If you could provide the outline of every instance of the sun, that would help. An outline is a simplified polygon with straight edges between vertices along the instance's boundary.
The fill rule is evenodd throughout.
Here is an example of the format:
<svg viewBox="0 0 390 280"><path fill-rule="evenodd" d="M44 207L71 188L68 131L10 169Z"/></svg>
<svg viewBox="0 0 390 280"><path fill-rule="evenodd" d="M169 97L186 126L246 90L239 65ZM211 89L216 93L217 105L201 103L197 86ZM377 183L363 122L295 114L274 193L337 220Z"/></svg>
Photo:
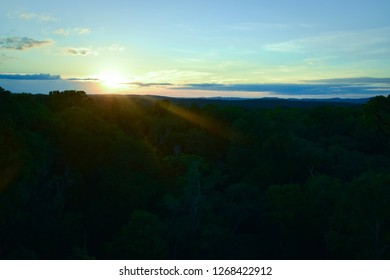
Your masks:
<svg viewBox="0 0 390 280"><path fill-rule="evenodd" d="M127 87L128 80L126 78L122 73L109 70L111 71L106 71L102 73L98 76L99 79L103 85L109 88L116 89L123 88Z"/></svg>

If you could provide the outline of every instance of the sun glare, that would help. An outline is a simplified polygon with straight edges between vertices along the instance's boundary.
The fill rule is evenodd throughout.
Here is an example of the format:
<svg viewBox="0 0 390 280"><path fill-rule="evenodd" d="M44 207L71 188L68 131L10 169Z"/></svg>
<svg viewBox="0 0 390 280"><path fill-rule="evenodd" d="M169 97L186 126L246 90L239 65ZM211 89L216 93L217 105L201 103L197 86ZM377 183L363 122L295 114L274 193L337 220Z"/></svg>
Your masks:
<svg viewBox="0 0 390 280"><path fill-rule="evenodd" d="M114 71L107 71L99 75L99 78L102 84L107 87L109 88L116 89L123 88L127 87L127 84L126 84L128 81L125 76L121 73Z"/></svg>

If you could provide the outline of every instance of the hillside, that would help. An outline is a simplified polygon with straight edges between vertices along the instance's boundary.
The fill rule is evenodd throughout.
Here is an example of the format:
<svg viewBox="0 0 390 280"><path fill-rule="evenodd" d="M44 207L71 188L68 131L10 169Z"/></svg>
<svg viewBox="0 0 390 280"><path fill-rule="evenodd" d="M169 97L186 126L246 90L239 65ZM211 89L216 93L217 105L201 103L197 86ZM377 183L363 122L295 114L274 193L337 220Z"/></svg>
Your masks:
<svg viewBox="0 0 390 280"><path fill-rule="evenodd" d="M336 259L390 259L390 161L390 97L377 96L362 104L288 100L257 100L177 99L157 97L88 95L81 91L56 91L48 95L14 94L0 88L0 244L0 259Z"/></svg>

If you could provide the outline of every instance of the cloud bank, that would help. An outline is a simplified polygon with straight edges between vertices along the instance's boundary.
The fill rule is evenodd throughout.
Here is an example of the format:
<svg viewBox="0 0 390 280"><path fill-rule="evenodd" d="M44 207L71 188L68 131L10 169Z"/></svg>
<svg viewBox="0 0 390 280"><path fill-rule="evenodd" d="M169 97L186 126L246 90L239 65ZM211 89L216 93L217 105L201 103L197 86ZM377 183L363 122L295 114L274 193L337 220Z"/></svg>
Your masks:
<svg viewBox="0 0 390 280"><path fill-rule="evenodd" d="M121 93L137 93L138 90L143 93L167 95L168 96L185 96L202 97L209 96L250 97L254 98L259 97L302 98L366 98L378 95L386 95L390 94L390 78L354 77L356 78L345 78L312 80L302 81L302 83L288 83L259 84L251 83L243 84L203 83L184 83L180 84L167 81L142 82L142 80L123 83L121 84L129 86L119 92ZM101 79L92 77L81 77L63 78L59 75L43 74L20 74L0 73L0 78L2 86L16 92L48 92L52 90L61 89L61 90L73 88L81 89L91 93L102 93L102 89L100 85Z"/></svg>
<svg viewBox="0 0 390 280"><path fill-rule="evenodd" d="M60 80L61 78L61 76L60 75L40 74L1 74L0 72L0 79L15 80Z"/></svg>
<svg viewBox="0 0 390 280"><path fill-rule="evenodd" d="M0 39L0 49L22 50L30 49L32 48L41 47L52 44L52 40L36 40L31 38L25 37L10 37L6 38Z"/></svg>
<svg viewBox="0 0 390 280"><path fill-rule="evenodd" d="M390 94L390 78L384 78L380 79L374 78L347 78L345 79L336 79L318 80L306 81L306 83L298 84L221 84L215 83L185 84L174 88L177 90L191 90L208 91L231 92L255 92L273 94L284 96L298 96L302 97L309 96L333 96L338 95L341 97L351 95L358 97L373 96L380 93L386 93Z"/></svg>

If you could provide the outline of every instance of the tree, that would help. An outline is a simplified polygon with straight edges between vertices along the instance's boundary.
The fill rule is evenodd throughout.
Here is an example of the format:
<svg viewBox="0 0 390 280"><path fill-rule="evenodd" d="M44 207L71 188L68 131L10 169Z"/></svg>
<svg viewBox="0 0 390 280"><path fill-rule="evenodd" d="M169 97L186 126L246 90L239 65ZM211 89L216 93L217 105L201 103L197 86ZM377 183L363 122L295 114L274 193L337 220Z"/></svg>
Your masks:
<svg viewBox="0 0 390 280"><path fill-rule="evenodd" d="M383 172L369 171L358 176L351 182L346 190L345 194L340 196L341 200L331 220L330 229L326 236L330 252L333 257L352 259L385 259L389 258L390 254L389 248L390 244L390 207L388 202L390 199L390 189L388 188L390 181L390 177L388 172Z"/></svg>
<svg viewBox="0 0 390 280"><path fill-rule="evenodd" d="M390 94L386 97L382 96L378 96L371 99L369 101L364 107L366 122L371 133L375 133L375 140L378 144L376 148L379 149L378 152L385 153L389 154L390 150Z"/></svg>
<svg viewBox="0 0 390 280"><path fill-rule="evenodd" d="M59 110L59 111L63 110L72 106L78 106L82 104L87 98L86 92L82 91L72 90L61 91L53 91L49 92L48 103L51 109L56 111Z"/></svg>
<svg viewBox="0 0 390 280"><path fill-rule="evenodd" d="M0 96L3 95L9 95L12 93L10 91L3 89L5 88L0 87Z"/></svg>
<svg viewBox="0 0 390 280"><path fill-rule="evenodd" d="M168 257L167 244L164 235L164 225L155 214L143 211L137 210L132 213L130 220L120 231L106 247L107 252L112 259L134 259L138 260L143 259L148 259L152 260L165 259Z"/></svg>
<svg viewBox="0 0 390 280"><path fill-rule="evenodd" d="M271 218L278 227L279 228L278 239L278 246L275 247L280 249L279 257L289 257L293 256L297 257L297 253L294 249L300 248L300 254L304 255L306 252L306 248L302 246L301 238L305 236L306 226L306 221L302 219L307 208L307 202L305 193L303 190L301 185L295 184L290 184L286 185L278 185L270 186L267 192L267 196L270 202L270 212Z"/></svg>

